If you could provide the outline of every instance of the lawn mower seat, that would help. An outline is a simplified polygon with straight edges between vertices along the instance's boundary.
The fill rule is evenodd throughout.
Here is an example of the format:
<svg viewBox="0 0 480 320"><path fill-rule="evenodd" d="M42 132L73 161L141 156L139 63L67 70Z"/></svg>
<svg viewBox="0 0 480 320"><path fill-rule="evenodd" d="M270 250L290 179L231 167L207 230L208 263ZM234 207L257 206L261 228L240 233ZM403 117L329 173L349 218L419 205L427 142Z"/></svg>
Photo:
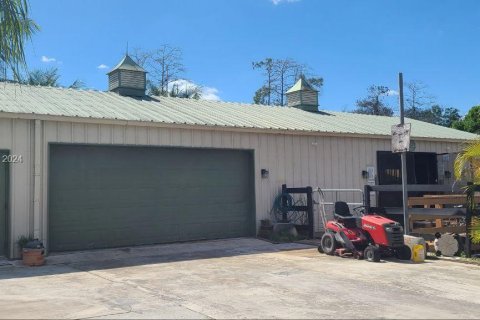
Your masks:
<svg viewBox="0 0 480 320"><path fill-rule="evenodd" d="M334 216L337 221L345 225L345 227L349 228L353 228L357 226L357 217L353 216L350 211L349 207L347 203L342 201L337 201L334 205Z"/></svg>
<svg viewBox="0 0 480 320"><path fill-rule="evenodd" d="M334 205L334 209L335 215L345 218L347 217L351 217L353 216L350 212L350 211L349 207L347 203L342 201L336 201Z"/></svg>

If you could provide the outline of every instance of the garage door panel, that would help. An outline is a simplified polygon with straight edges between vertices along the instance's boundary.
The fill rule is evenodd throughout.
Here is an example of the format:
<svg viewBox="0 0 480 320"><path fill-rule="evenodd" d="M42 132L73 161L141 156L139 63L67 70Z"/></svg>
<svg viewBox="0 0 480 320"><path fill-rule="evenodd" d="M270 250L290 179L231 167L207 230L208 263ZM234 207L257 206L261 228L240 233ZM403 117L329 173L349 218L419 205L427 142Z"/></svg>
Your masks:
<svg viewBox="0 0 480 320"><path fill-rule="evenodd" d="M210 210L214 212L225 211L230 211L232 214L238 211L241 216L248 208L248 198L241 199L216 196L214 197L205 192L199 193L193 196L193 193L189 193L189 197L185 199L185 195L176 197L156 197L156 193L145 193L131 200L128 198L129 192L119 192L117 196L109 196L104 193L99 192L95 193L83 193L79 192L78 195L70 195L67 197L63 197L50 206L50 210L64 210L69 212L73 211L77 211L76 216L82 216L93 210L97 210L101 216L102 214L110 216L113 214L109 211L127 210L141 212L149 208L162 211L178 211L178 202L182 202L182 211L192 213L199 212L199 206L203 206L202 212ZM209 203L199 204L198 199L205 199L210 196ZM74 203L77 197L89 200L75 204ZM75 214L68 214L70 219Z"/></svg>
<svg viewBox="0 0 480 320"><path fill-rule="evenodd" d="M50 153L49 224L50 250L54 251L86 249L203 239L225 238L253 235L255 230L253 171L252 153L245 151L201 149L86 146L82 145L52 145Z"/></svg>

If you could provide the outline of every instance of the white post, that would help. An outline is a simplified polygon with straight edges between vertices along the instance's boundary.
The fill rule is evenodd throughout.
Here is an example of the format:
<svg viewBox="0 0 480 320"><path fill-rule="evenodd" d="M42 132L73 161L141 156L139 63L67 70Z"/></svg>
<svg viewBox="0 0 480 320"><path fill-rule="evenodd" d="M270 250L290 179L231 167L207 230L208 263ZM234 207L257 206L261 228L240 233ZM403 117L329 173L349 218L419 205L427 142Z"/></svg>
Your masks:
<svg viewBox="0 0 480 320"><path fill-rule="evenodd" d="M42 170L42 120L35 120L34 125L34 157L33 161L34 165L34 175L33 179L34 187L33 193L34 197L33 210L33 234L34 238L42 239L42 196L42 178L41 174Z"/></svg>

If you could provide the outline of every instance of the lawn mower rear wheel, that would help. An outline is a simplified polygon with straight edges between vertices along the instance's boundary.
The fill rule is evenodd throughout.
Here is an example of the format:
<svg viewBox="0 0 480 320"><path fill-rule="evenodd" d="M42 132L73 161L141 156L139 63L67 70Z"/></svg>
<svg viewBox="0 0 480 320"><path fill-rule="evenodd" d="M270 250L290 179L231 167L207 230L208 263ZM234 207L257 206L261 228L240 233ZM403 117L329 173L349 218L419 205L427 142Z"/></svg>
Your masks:
<svg viewBox="0 0 480 320"><path fill-rule="evenodd" d="M320 252L320 248L325 254L331 255L334 255L337 245L335 238L333 234L329 232L327 232L322 236L319 250Z"/></svg>

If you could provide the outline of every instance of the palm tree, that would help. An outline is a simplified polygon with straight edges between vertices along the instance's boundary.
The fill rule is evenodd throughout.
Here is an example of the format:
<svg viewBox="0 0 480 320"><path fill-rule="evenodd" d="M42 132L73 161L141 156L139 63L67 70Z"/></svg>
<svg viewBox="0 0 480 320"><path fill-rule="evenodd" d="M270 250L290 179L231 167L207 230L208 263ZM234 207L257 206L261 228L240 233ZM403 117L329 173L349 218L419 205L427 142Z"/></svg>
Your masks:
<svg viewBox="0 0 480 320"><path fill-rule="evenodd" d="M39 28L35 22L29 18L29 5L27 0L0 0L0 69L1 73L0 78L6 79L8 70L12 72L14 79L20 79L20 70L26 68L25 53L25 44Z"/></svg>
<svg viewBox="0 0 480 320"><path fill-rule="evenodd" d="M468 143L462 151L457 156L455 160L454 167L455 176L459 180L464 179L472 183L467 186L464 188L467 195L467 205L472 212L476 209L475 192L480 186L480 138ZM470 229L472 240L475 243L480 243L480 217L473 217Z"/></svg>
<svg viewBox="0 0 480 320"><path fill-rule="evenodd" d="M27 73L26 77L19 80L19 83L30 85L41 86L60 87L64 87L60 84L59 80L60 76L59 72L57 68L51 68L46 70L36 69ZM65 87L75 89L81 89L85 87L85 83L81 80L77 79L70 85Z"/></svg>
<svg viewBox="0 0 480 320"><path fill-rule="evenodd" d="M480 139L477 139L467 143L464 149L460 152L455 160L454 169L456 178L459 179L465 178L475 184L480 184Z"/></svg>
<svg viewBox="0 0 480 320"><path fill-rule="evenodd" d="M26 84L30 85L45 86L58 87L59 83L58 81L60 77L59 73L57 68L51 68L53 69L44 70L36 69L29 73L26 80L22 81Z"/></svg>

